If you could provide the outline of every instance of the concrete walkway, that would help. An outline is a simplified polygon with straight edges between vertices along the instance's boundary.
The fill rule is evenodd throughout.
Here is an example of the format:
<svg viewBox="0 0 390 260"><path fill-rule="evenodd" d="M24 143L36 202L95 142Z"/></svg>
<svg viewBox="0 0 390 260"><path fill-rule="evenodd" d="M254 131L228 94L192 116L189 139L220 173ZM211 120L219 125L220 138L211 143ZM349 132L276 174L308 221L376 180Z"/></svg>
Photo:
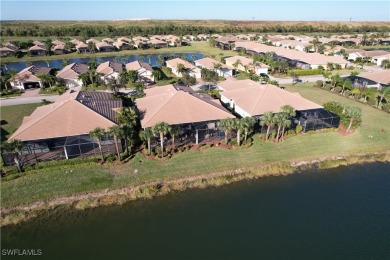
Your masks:
<svg viewBox="0 0 390 260"><path fill-rule="evenodd" d="M43 99L54 102L58 97L58 95L45 95L47 96L28 97L19 97L15 98L1 99L0 102L0 106L8 106L24 104L38 103L42 102Z"/></svg>

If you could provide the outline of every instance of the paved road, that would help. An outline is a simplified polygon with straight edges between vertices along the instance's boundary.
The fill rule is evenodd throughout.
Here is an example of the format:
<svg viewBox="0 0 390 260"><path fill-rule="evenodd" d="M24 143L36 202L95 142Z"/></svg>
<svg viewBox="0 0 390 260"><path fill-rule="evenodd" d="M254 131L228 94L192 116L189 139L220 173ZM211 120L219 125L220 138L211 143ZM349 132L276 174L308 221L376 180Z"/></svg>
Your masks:
<svg viewBox="0 0 390 260"><path fill-rule="evenodd" d="M1 99L0 102L0 106L8 106L24 104L37 103L39 103L43 100L41 99L45 99L49 101L55 101L58 96L59 95L46 95L48 96L29 97L23 98L21 97L15 98Z"/></svg>

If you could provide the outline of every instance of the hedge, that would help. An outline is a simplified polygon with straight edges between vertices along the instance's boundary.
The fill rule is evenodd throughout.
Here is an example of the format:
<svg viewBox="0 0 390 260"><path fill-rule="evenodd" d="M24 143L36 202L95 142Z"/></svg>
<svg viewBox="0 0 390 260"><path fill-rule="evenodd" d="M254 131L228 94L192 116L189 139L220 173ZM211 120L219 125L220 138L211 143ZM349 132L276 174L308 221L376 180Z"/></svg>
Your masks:
<svg viewBox="0 0 390 260"><path fill-rule="evenodd" d="M298 76L304 76L315 75L322 74L323 70L321 69L310 69L306 70L289 70L287 71L288 75L293 76L294 74Z"/></svg>

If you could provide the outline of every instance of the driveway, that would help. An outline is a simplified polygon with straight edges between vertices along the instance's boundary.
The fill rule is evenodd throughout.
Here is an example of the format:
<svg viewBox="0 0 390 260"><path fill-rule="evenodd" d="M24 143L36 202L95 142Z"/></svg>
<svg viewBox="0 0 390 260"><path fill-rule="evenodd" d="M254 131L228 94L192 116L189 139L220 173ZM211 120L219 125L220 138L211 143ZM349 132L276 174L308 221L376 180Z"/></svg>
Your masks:
<svg viewBox="0 0 390 260"><path fill-rule="evenodd" d="M36 88L38 89L29 89L25 90L25 92L21 94L20 98L38 97L39 95L40 88Z"/></svg>
<svg viewBox="0 0 390 260"><path fill-rule="evenodd" d="M54 102L57 99L58 95L45 95L47 96L43 96L23 97L11 98L5 99L1 99L0 102L0 106L8 106L24 104L38 103L42 102L42 99L46 99L46 100Z"/></svg>

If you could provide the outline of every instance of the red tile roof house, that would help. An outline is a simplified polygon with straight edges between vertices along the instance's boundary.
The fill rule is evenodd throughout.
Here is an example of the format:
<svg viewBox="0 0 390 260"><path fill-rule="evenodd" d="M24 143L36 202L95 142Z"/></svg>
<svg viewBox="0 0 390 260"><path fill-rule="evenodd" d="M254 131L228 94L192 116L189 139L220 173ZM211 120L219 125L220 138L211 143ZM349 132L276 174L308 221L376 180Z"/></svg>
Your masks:
<svg viewBox="0 0 390 260"><path fill-rule="evenodd" d="M33 46L28 49L28 51L30 56L45 56L47 53L46 49L36 45Z"/></svg>
<svg viewBox="0 0 390 260"><path fill-rule="evenodd" d="M194 61L194 62L196 66L201 68L205 68L212 71L216 71L217 72L219 76L226 77L226 76L230 77L233 76L233 72L234 68L231 67L215 60L210 58L206 58L208 57L200 59ZM220 65L220 68L215 68L216 65Z"/></svg>
<svg viewBox="0 0 390 260"><path fill-rule="evenodd" d="M182 77L182 75L181 73L177 71L178 65L178 64L182 64L190 76L194 76L196 78L201 78L201 73L200 69L195 66L189 62L181 59L179 58L173 58L175 59L168 60L166 61L166 65L170 70L171 68L172 73L178 77Z"/></svg>
<svg viewBox="0 0 390 260"><path fill-rule="evenodd" d="M168 47L168 43L157 39L152 39L147 43L153 47L157 49L160 48L164 48Z"/></svg>
<svg viewBox="0 0 390 260"><path fill-rule="evenodd" d="M0 57L4 57L11 56L15 54L15 51L14 50L7 47L0 47Z"/></svg>
<svg viewBox="0 0 390 260"><path fill-rule="evenodd" d="M119 73L123 71L123 65L120 63L109 61L102 63L96 68L96 72L99 76L100 75L101 80L105 81L106 83L108 78L113 78L117 80L118 80Z"/></svg>
<svg viewBox="0 0 390 260"><path fill-rule="evenodd" d="M83 85L83 83L81 79L79 79L80 74L86 73L88 70L88 66L85 64L75 63L73 63L66 66L60 71L57 73L56 78L61 81L61 80L64 81L65 85L69 88L79 87Z"/></svg>
<svg viewBox="0 0 390 260"><path fill-rule="evenodd" d="M33 40L33 44L36 46L38 46L42 48L45 48L45 43L44 43L40 41L36 41L38 40L34 41Z"/></svg>
<svg viewBox="0 0 390 260"><path fill-rule="evenodd" d="M129 43L125 41L121 41L119 40L115 42L114 41L113 46L114 46L119 50L135 49L134 48L134 46L129 44Z"/></svg>
<svg viewBox="0 0 390 260"><path fill-rule="evenodd" d="M78 53L85 53L90 52L90 51L87 44L83 43L84 42L79 42L75 47Z"/></svg>
<svg viewBox="0 0 390 260"><path fill-rule="evenodd" d="M67 53L67 50L66 50L64 45L56 45L52 47L53 54L58 55L64 54Z"/></svg>
<svg viewBox="0 0 390 260"><path fill-rule="evenodd" d="M99 52L111 52L115 51L115 48L111 45L105 42L98 42L100 43L96 43L95 45Z"/></svg>
<svg viewBox="0 0 390 260"><path fill-rule="evenodd" d="M150 88L144 90L146 97L136 99L135 103L137 107L143 115L141 122L142 129L152 127L161 122L165 122L171 125L178 125L183 129L184 133L175 139L197 144L204 142L212 141L216 138L222 139L222 137L218 136L217 123L220 119L233 118L235 117L221 105L219 101L214 99L207 95L198 95L176 90L172 85Z"/></svg>
<svg viewBox="0 0 390 260"><path fill-rule="evenodd" d="M99 156L100 153L97 142L89 136L89 132L98 127L108 130L109 127L117 125L115 111L122 107L122 101L112 99L112 94L103 92L76 92L68 91L57 99L55 103L39 107L29 116L25 117L21 125L17 130L10 138L10 140L14 139L19 140L24 144L21 153L23 163L36 163L42 161L65 159L88 156ZM112 137L106 136L102 139L103 153L109 153L116 154L116 149ZM12 163L12 157L6 154L2 154L4 161L8 164ZM122 146L118 145L121 152Z"/></svg>
<svg viewBox="0 0 390 260"><path fill-rule="evenodd" d="M253 117L260 120L261 115L267 112L279 113L282 106L289 105L293 107L297 112L297 116L295 119L295 124L301 124L305 130L311 130L334 127L338 127L340 120L336 115L332 114L325 110L321 106L302 97L297 93L291 93L273 85L267 84L261 84L248 79L249 80L237 80L233 78L228 78L228 79L217 84L222 91L221 93L221 102L233 109L233 111L243 117Z"/></svg>
<svg viewBox="0 0 390 260"><path fill-rule="evenodd" d="M153 70L149 63L143 62L137 60L126 64L125 67L127 71L134 70L132 71L137 71L138 75L138 80L142 82L151 83L155 82L154 81L154 78L152 74L153 72Z"/></svg>
<svg viewBox="0 0 390 260"><path fill-rule="evenodd" d="M372 88L376 88L380 90L386 87L386 88L390 87L390 72L387 70L377 72L360 74L356 76L351 76L345 77L350 79L355 87L361 88L362 87Z"/></svg>
<svg viewBox="0 0 390 260"><path fill-rule="evenodd" d="M51 68L46 67L42 67L33 65L24 69L15 75L14 79L9 81L12 88L19 89L23 90L31 88L42 88L43 86L42 81L36 76L39 74L50 74L52 70Z"/></svg>

